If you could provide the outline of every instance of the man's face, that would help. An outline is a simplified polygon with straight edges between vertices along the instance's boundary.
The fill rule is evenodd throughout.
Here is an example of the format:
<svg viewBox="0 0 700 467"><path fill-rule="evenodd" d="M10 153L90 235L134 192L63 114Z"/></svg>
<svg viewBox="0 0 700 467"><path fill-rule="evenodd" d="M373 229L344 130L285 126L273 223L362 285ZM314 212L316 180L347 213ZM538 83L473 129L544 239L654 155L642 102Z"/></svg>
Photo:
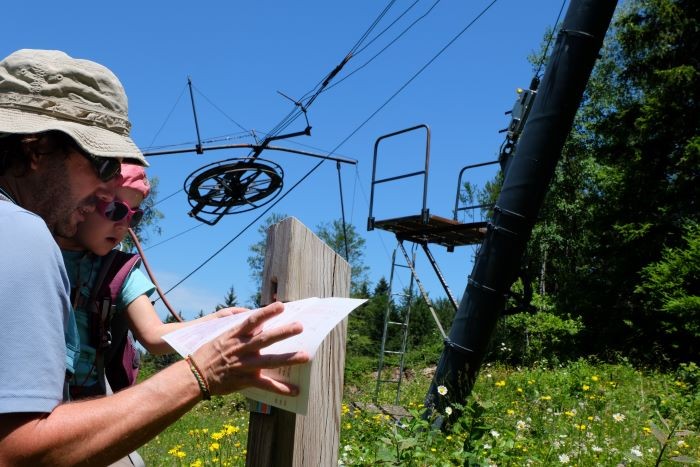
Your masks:
<svg viewBox="0 0 700 467"><path fill-rule="evenodd" d="M39 205L37 211L43 217L55 235L67 237L73 236L76 232L78 223L83 221L88 213L94 211L97 198L110 202L114 196L114 192L119 176L108 182L101 181L92 163L83 155L75 149L69 147L65 158L55 155L45 155L42 159L39 169L44 171L42 187L35 193Z"/></svg>

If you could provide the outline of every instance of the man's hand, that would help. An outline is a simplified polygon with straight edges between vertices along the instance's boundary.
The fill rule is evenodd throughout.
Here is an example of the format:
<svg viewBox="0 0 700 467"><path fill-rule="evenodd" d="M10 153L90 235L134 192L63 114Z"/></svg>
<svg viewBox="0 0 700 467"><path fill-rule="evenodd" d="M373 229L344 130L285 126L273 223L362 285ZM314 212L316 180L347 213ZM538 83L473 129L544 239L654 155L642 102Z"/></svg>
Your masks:
<svg viewBox="0 0 700 467"><path fill-rule="evenodd" d="M254 312L243 322L197 350L193 356L208 383L212 394L227 394L251 386L285 395L296 395L297 388L263 375L261 370L305 363L309 361L309 356L305 351L277 354L260 355L260 350L280 341L301 333L303 329L301 323L293 323L265 330L262 329L264 323L271 318L283 312L285 306L280 302L276 302Z"/></svg>
<svg viewBox="0 0 700 467"><path fill-rule="evenodd" d="M248 308L238 307L228 307L217 310L210 315L216 318L220 318L248 311L250 310Z"/></svg>

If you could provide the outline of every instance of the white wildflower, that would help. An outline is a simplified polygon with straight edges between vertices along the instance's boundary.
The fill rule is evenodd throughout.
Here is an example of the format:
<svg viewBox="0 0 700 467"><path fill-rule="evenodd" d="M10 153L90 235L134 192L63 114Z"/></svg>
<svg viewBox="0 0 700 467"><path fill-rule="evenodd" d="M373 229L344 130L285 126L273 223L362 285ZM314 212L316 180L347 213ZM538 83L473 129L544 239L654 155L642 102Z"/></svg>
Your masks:
<svg viewBox="0 0 700 467"><path fill-rule="evenodd" d="M568 464L570 461L570 457L566 454L560 454L558 457L561 464Z"/></svg>
<svg viewBox="0 0 700 467"><path fill-rule="evenodd" d="M448 390L447 389L444 385L439 385L437 389L438 394L439 394L443 396L447 394Z"/></svg>
<svg viewBox="0 0 700 467"><path fill-rule="evenodd" d="M612 415L612 417L614 421L619 423L624 421L626 418L627 417L623 414L619 413L616 413Z"/></svg>

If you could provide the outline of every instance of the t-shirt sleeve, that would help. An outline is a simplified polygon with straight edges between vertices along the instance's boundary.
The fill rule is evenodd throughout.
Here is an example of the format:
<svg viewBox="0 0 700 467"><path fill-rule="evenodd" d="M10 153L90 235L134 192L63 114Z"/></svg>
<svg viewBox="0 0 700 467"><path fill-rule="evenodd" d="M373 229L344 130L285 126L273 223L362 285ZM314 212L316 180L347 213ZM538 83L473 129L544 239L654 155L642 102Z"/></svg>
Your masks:
<svg viewBox="0 0 700 467"><path fill-rule="evenodd" d="M134 269L129 275L125 281L117 298L117 306L119 310L124 310L133 301L141 295L146 295L150 297L155 290L155 286L148 277L146 277L140 269Z"/></svg>
<svg viewBox="0 0 700 467"><path fill-rule="evenodd" d="M29 412L49 413L62 401L66 370L64 332L70 308L68 279L59 250L44 222L40 217L8 203L0 202L0 254L0 373L0 413Z"/></svg>

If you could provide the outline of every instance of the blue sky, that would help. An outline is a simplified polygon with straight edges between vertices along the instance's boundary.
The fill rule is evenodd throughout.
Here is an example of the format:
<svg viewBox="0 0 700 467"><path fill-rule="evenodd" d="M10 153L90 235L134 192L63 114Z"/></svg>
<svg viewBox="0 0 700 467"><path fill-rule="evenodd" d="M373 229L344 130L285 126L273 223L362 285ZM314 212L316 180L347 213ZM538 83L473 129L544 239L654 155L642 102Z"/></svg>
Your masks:
<svg viewBox="0 0 700 467"><path fill-rule="evenodd" d="M241 136L242 129L262 134L274 128L294 107L278 91L297 99L313 89L359 41L388 3L363 0L348 2L315 1L197 2L126 2L33 2L31 10L19 1L3 6L4 26L0 53L4 56L19 48L61 49L75 57L92 59L113 69L128 92L134 140L142 148L183 143L193 147L196 137L187 87L187 76L192 78L202 140L230 136L214 144L252 142ZM374 142L379 136L422 123L431 128L431 161L428 185L428 207L433 214L451 218L459 171L463 166L495 159L504 136L497 132L510 122L504 112L513 108L518 87L528 87L534 72L526 57L539 49L546 28L554 26L562 0L498 0L435 59L436 55L493 2L489 1L420 0L382 36L370 41L415 2L397 0L331 84L356 73L319 95L308 111L312 134L274 143L280 146L326 154L336 148L335 155L359 161L341 168L346 217L366 239L365 261L373 282L389 274L395 238L383 231L366 232ZM187 215L190 208L182 188L187 175L207 164L248 154L244 149L152 157L149 175L159 177L159 199L172 195L157 206L165 214L160 237L152 235L147 255L163 289L167 290L234 237L263 211L256 210L224 217L218 224L187 230L201 224ZM169 300L189 318L200 310L211 311L232 284L243 303L255 292L248 268L249 246L260 239L257 222L208 263L170 293ZM335 163L326 162L270 211L292 215L314 230L319 223L341 218L338 178ZM416 133L381 144L377 177L388 177L422 169L425 146L423 134ZM422 185L418 179L383 185L375 195L375 216L379 219L420 213ZM454 294L461 295L472 267L473 247L458 247L453 254L436 245L431 249ZM319 160L281 152L266 152L261 156L283 167L285 192L309 171ZM445 295L425 257L419 254L417 266L420 278L433 297ZM434 5L430 13L366 66L362 66ZM475 171L469 180L478 184L494 175L495 168ZM304 130L303 117L289 126L285 132ZM396 285L407 284L408 277L400 274Z"/></svg>

